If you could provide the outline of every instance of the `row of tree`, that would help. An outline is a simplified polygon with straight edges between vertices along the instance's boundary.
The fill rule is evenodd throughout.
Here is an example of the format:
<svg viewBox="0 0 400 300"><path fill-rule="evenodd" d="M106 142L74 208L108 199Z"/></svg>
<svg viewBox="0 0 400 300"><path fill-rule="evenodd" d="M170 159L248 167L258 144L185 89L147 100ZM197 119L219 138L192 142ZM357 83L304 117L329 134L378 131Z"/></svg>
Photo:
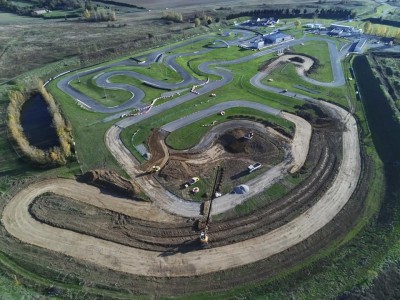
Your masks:
<svg viewBox="0 0 400 300"><path fill-rule="evenodd" d="M35 89L32 89L32 83L27 87L21 90L9 91L9 97L10 103L7 110L8 116L8 125L9 133L23 155L36 164L44 166L48 166L65 165L70 157L72 157L72 146L73 144L71 132L71 127L66 122L62 116L51 94L48 93L40 80L34 80ZM56 130L59 139L60 147L53 147L47 150L40 149L30 144L23 130L20 120L21 109L24 103L35 93L40 93L47 104L50 113L53 119L53 124Z"/></svg>
<svg viewBox="0 0 400 300"><path fill-rule="evenodd" d="M328 18L337 19L344 18L342 19L353 18L356 16L356 13L350 10L344 9L317 9L312 11L306 10L308 9L301 10L297 8L293 9L286 8L288 9L267 9L261 10L245 11L233 14L226 15L227 20L236 18L241 17L266 18L264 17L285 18L292 18L297 17L310 18L318 16L320 18Z"/></svg>
<svg viewBox="0 0 400 300"><path fill-rule="evenodd" d="M112 21L116 21L117 19L115 11L110 9L109 10L99 9L90 9L92 10L85 9L83 13L83 18L85 21L94 22Z"/></svg>
<svg viewBox="0 0 400 300"><path fill-rule="evenodd" d="M391 38L395 38L398 41L400 41L400 28L396 28L389 26L378 24L373 24L369 21L368 21L364 23L364 33L379 36Z"/></svg>
<svg viewBox="0 0 400 300"><path fill-rule="evenodd" d="M164 11L161 18L167 20L179 23L183 22L183 17L182 13L175 11Z"/></svg>

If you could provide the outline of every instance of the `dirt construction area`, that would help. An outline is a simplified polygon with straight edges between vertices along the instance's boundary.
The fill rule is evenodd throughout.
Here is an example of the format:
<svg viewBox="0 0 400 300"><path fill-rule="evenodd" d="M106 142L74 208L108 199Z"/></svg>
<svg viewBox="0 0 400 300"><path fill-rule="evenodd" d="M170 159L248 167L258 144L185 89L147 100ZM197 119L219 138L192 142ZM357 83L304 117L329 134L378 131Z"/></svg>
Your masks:
<svg viewBox="0 0 400 300"><path fill-rule="evenodd" d="M247 169L249 165L257 162L261 163L264 171L269 169L276 164L283 160L284 154L289 152L289 148L288 139L274 132L271 127L266 127L258 123L244 120L236 120L223 123L214 127L202 140L195 148L184 151L176 151L169 148L168 161L163 165L161 165L161 170L158 176L160 182L169 190L173 193L184 199L191 200L194 195L189 188L184 188L183 184L193 177L199 177L201 181L194 186L200 186L200 192L207 194L210 198L212 184L215 176L215 166L221 166L224 170L224 175L220 184L221 191L225 194L231 192L235 186L242 184L249 180L250 174ZM150 136L150 141L157 140L159 145L149 144L152 156L158 157L158 153L153 154L153 150L158 149L161 154L164 150L164 145L161 139L155 139ZM252 134L252 138L245 137L249 134ZM159 133L153 131L153 135ZM201 187L209 187L205 190Z"/></svg>
<svg viewBox="0 0 400 300"><path fill-rule="evenodd" d="M269 64L262 70L266 72L266 73L270 73L280 65L283 64L290 63L294 64L296 68L296 72L301 76L305 76L306 72L310 70L314 63L314 61L312 58L305 56L301 55L285 54L276 59L271 63Z"/></svg>

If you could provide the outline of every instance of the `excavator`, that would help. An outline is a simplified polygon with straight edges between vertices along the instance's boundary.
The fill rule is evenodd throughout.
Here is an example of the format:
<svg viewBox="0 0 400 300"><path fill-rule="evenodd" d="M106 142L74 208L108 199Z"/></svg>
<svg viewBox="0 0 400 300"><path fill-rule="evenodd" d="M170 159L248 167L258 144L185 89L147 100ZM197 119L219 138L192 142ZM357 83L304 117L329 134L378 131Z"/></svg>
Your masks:
<svg viewBox="0 0 400 300"><path fill-rule="evenodd" d="M209 244L208 227L211 221L211 217L212 203L215 198L221 196L221 194L217 191L220 180L221 182L222 172L223 172L221 167L217 165L217 170L215 178L211 196L210 198L210 202L206 221L204 225L204 229L201 231L200 236L200 241L202 248L209 248Z"/></svg>

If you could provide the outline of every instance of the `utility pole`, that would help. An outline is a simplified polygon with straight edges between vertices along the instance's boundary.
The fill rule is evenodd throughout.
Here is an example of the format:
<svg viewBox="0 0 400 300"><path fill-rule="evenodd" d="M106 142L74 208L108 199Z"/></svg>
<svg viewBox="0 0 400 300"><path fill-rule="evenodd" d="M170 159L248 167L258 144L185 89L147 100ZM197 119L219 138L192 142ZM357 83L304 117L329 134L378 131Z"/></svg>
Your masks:
<svg viewBox="0 0 400 300"><path fill-rule="evenodd" d="M108 99L106 98L108 98L107 95L106 90L103 84L102 88L103 87L104 94L104 98Z"/></svg>

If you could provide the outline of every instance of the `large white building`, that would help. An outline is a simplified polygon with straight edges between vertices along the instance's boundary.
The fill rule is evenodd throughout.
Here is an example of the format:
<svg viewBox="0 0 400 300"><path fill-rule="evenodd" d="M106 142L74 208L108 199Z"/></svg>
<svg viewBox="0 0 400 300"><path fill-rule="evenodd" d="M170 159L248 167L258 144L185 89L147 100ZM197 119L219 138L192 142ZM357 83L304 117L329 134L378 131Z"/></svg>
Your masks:
<svg viewBox="0 0 400 300"><path fill-rule="evenodd" d="M363 30L355 28L354 26L350 26L338 24L331 24L329 33L330 35L341 36L357 34L361 34Z"/></svg>

